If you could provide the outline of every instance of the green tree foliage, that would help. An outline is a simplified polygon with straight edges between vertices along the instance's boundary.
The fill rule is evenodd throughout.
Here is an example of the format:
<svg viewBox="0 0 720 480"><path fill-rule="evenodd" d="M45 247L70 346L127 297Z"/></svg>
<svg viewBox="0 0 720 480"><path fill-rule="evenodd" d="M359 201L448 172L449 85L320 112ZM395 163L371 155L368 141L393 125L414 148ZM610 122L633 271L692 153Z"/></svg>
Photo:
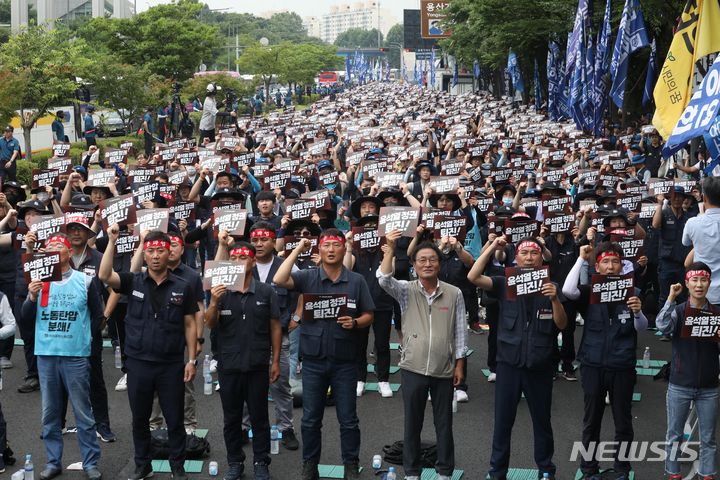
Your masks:
<svg viewBox="0 0 720 480"><path fill-rule="evenodd" d="M192 100L197 96L202 102L205 96L207 85L213 83L221 87L221 94L230 90L235 91L239 99L252 95L255 92L256 82L249 82L234 78L227 74L219 73L217 74L200 76L192 78L183 84L181 93L183 100Z"/></svg>
<svg viewBox="0 0 720 480"><path fill-rule="evenodd" d="M10 123L11 119L16 115L16 111L22 107L21 99L16 93L22 91L27 81L27 76L25 70L18 73L7 70L0 72L0 125L4 126Z"/></svg>
<svg viewBox="0 0 720 480"><path fill-rule="evenodd" d="M150 72L169 78L183 80L192 76L202 59L210 59L215 51L220 47L220 37L215 27L198 20L204 5L192 0L181 0L168 4L162 4L151 8L129 19L93 18L77 28L77 34L84 38L96 48L102 49L123 63L134 65L146 65Z"/></svg>
<svg viewBox="0 0 720 480"><path fill-rule="evenodd" d="M399 69L401 65L400 62L401 49L396 45L403 45L404 37L404 28L403 24L395 24L388 32L385 42L385 46L388 50L388 57L391 68Z"/></svg>
<svg viewBox="0 0 720 480"><path fill-rule="evenodd" d="M0 70L18 76L24 81L16 81L16 88L10 93L11 97L0 97L0 103L17 105L20 112L27 157L31 159L31 146L30 131L37 120L48 112L51 107L62 104L73 98L76 88L75 77L88 68L90 62L84 57L89 48L82 39L69 40L67 32L57 29L48 31L44 26L30 28L12 36L9 41L0 47Z"/></svg>
<svg viewBox="0 0 720 480"><path fill-rule="evenodd" d="M382 34L379 34L378 30L376 29L367 30L359 28L351 28L338 35L334 43L335 46L342 48L377 48L383 45L382 40ZM378 37L380 41L378 42Z"/></svg>

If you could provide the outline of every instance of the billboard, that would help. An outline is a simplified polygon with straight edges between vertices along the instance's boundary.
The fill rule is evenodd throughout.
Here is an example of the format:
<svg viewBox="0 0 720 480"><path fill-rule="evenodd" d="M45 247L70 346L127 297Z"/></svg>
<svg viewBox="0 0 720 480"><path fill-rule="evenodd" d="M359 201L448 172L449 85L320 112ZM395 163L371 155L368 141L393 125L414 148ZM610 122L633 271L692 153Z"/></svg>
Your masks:
<svg viewBox="0 0 720 480"><path fill-rule="evenodd" d="M420 10L414 9L405 9L403 19L404 34L403 41L403 47L410 51L424 50L428 52L434 47L436 46L436 40L423 38L421 36L421 14Z"/></svg>
<svg viewBox="0 0 720 480"><path fill-rule="evenodd" d="M446 38L450 36L451 32L445 29L442 23L447 15L447 9L450 5L449 1L444 1L420 0L420 17L421 37L425 39L435 39Z"/></svg>

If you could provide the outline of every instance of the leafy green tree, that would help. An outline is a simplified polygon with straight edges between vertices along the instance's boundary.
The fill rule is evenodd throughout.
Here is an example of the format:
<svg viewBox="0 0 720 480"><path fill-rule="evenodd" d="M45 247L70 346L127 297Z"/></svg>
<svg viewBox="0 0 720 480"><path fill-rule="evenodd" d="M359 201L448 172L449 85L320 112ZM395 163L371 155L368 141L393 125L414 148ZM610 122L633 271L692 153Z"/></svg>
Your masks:
<svg viewBox="0 0 720 480"><path fill-rule="evenodd" d="M351 28L338 35L334 43L335 46L343 48L377 48L383 45L382 40L382 34L379 33L377 29L366 30L359 28Z"/></svg>
<svg viewBox="0 0 720 480"><path fill-rule="evenodd" d="M392 68L400 69L401 64L400 60L401 50L398 45L402 46L404 39L404 28L403 24L397 24L390 28L390 29L385 40L385 46L388 50L388 57L391 69Z"/></svg>
<svg viewBox="0 0 720 480"><path fill-rule="evenodd" d="M20 109L22 105L17 92L22 90L27 82L26 72L24 71L17 73L10 71L2 71L0 74L0 125L7 125L16 114L16 111Z"/></svg>
<svg viewBox="0 0 720 480"><path fill-rule="evenodd" d="M32 158L31 130L36 121L47 113L51 107L65 103L68 99L72 99L77 86L75 78L88 67L89 62L86 58L86 54L90 47L81 39L68 40L68 33L59 29L49 30L42 26L29 28L11 37L8 42L0 47L0 63L2 70L21 77L24 81L16 83L16 88L11 92L11 97L0 97L0 103L19 105L27 158Z"/></svg>
<svg viewBox="0 0 720 480"><path fill-rule="evenodd" d="M344 63L343 59L338 56L336 47L325 45L303 44L287 44L283 52L281 70L279 76L279 81L284 83L307 84L311 84L320 71L335 70L342 68Z"/></svg>
<svg viewBox="0 0 720 480"><path fill-rule="evenodd" d="M214 83L222 88L221 93L231 90L235 91L239 100L245 97L251 96L255 92L256 82L250 82L234 78L230 75L222 73L217 74L198 76L191 79L184 83L181 92L182 98L188 100L193 99L197 96L202 101L205 95L208 83Z"/></svg>
<svg viewBox="0 0 720 480"><path fill-rule="evenodd" d="M282 74L283 70L281 63L282 55L289 44L284 44L265 47L259 44L255 44L245 48L238 61L241 73L251 74L260 78L264 87L266 100L269 100L269 89L273 79Z"/></svg>

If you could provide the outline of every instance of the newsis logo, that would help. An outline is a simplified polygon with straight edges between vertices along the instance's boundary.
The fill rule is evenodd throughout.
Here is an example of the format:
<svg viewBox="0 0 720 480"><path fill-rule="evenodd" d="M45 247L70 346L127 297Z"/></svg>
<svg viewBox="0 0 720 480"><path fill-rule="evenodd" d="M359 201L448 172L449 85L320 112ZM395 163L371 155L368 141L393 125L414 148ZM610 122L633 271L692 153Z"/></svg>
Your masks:
<svg viewBox="0 0 720 480"><path fill-rule="evenodd" d="M679 462L695 462L699 457L700 442L673 443L668 451L668 444L664 441L651 442L647 441L619 442L612 441L596 442L590 442L586 448L581 441L575 441L573 445L570 457L571 462L582 460L587 462L595 460L601 462L613 462L617 453L619 461L638 462L664 462L669 456Z"/></svg>

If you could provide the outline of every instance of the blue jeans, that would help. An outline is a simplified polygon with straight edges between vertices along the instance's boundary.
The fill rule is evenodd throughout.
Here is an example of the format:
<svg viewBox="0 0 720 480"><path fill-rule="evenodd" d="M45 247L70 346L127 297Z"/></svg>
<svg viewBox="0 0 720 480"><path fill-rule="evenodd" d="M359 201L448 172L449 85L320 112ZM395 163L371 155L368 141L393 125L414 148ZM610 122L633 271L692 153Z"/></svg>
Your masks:
<svg viewBox="0 0 720 480"><path fill-rule="evenodd" d="M715 434L718 404L718 388L692 388L679 386L669 383L666 399L667 403L667 420L668 428L666 438L667 444L666 448L667 454L665 469L668 474L680 474L680 464L672 456L673 444L678 444L682 441L684 426L689 414L691 402L694 402L698 419L700 446L700 455L698 469L698 476L713 476L716 472L716 445Z"/></svg>
<svg viewBox="0 0 720 480"><path fill-rule="evenodd" d="M356 362L339 362L329 359L318 360L304 358L303 363L302 383L303 387L303 415L301 425L303 452L303 461L307 462L318 463L321 455L321 434L322 422L325 409L328 386L331 386L336 404L336 412L340 430L341 455L344 464L358 463L360 444L360 435L359 422L356 411L356 401L357 367Z"/></svg>
<svg viewBox="0 0 720 480"><path fill-rule="evenodd" d="M301 326L299 326L292 331L288 335L290 343L289 346L289 376L290 380L294 382L298 380L296 372L299 361L299 352L300 330Z"/></svg>
<svg viewBox="0 0 720 480"><path fill-rule="evenodd" d="M48 458L47 467L57 469L62 469L63 438L61 428L61 423L64 415L63 402L63 390L68 391L68 396L77 424L77 438L82 458L83 468L87 470L97 466L101 454L96 434L96 428L90 400L90 370L89 357L37 356L37 361L42 401L42 434Z"/></svg>

